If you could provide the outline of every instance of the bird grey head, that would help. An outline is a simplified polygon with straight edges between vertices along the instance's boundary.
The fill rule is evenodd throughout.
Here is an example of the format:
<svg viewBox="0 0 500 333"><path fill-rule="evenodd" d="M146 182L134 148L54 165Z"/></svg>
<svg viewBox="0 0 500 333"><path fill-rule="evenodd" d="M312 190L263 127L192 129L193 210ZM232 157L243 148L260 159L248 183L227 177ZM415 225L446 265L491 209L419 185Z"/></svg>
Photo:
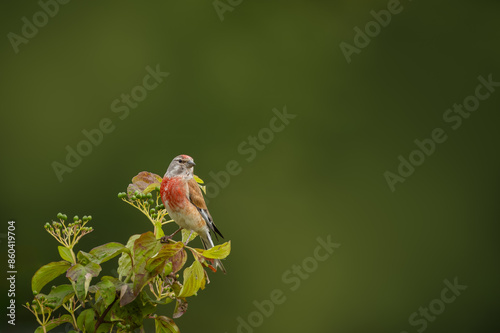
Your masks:
<svg viewBox="0 0 500 333"><path fill-rule="evenodd" d="M165 176L170 177L182 176L186 178L193 178L193 171L195 164L193 158L187 155L178 155L173 159L168 168L166 172Z"/></svg>

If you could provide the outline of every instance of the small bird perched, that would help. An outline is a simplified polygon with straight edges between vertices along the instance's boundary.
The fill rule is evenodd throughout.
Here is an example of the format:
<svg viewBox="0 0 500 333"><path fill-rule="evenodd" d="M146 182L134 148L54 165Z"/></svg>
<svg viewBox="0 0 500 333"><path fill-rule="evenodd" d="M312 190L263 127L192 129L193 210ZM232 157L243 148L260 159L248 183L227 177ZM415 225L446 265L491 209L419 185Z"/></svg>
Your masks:
<svg viewBox="0 0 500 333"><path fill-rule="evenodd" d="M192 157L185 155L179 155L172 160L163 178L160 188L161 197L169 216L181 227L167 239L183 228L195 232L200 236L204 249L211 249L214 245L211 236L211 231L217 238L219 234L223 238L222 234L216 227L208 210L201 191L199 185L193 177L193 171L195 164ZM215 259L214 262L225 274L226 271L220 260Z"/></svg>

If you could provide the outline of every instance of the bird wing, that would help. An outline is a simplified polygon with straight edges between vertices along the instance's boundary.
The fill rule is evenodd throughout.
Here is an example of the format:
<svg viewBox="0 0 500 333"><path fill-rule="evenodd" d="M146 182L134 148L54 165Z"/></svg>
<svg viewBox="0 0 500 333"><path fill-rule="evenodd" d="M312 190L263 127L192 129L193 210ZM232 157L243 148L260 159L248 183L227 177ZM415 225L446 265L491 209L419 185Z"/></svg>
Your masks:
<svg viewBox="0 0 500 333"><path fill-rule="evenodd" d="M218 240L218 234L223 238L223 236L214 223L212 218L209 212L204 199L200 188L198 184L194 179L190 179L188 182L189 195L189 199L191 203L195 206L203 218L206 222L209 228L215 235Z"/></svg>

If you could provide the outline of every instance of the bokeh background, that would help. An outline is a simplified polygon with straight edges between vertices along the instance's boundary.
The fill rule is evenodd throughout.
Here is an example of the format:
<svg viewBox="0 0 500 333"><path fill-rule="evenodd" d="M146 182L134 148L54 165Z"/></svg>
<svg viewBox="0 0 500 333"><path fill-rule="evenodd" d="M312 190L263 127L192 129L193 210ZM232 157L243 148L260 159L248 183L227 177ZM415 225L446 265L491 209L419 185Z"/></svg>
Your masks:
<svg viewBox="0 0 500 333"><path fill-rule="evenodd" d="M496 91L455 131L441 119L445 110L474 93L480 75L500 82L500 26L498 1L401 1L402 10L348 64L338 44L353 43L355 26L362 28L373 18L369 11L386 9L388 1L246 1L225 12L222 22L211 1L118 1L96 2L72 1L59 7L59 12L15 53L7 35L10 31L20 36L24 17L31 19L41 8L37 1L1 2L1 121L0 125L2 190L0 234L6 235L8 219L16 220L17 254L17 326L7 325L5 315L1 320L1 332L32 332L38 325L21 304L31 299L30 278L39 266L59 259L56 243L42 228L61 211L70 216L91 214L95 231L77 245L82 251L112 240L125 243L130 235L152 229L140 213L116 198L134 176L143 169L163 175L171 159L181 153L192 155L197 163L195 173L208 182L213 182L210 172L221 172L230 160L237 160L243 169L208 204L215 221L234 249L225 263L228 273L211 275L211 285L190 301L187 314L176 321L183 332L237 332L239 316L246 319L256 308L253 302L268 299L272 290L281 289L287 298L253 332L416 332L424 326L411 326L408 317L440 296L446 278L469 287L424 329L428 332L492 332L500 330L497 318L500 292L498 259L499 187L498 159L500 88ZM399 154L407 157L416 147L413 140L427 138L435 127L443 127L449 138L392 193L383 175L385 171L397 172ZM65 164L66 146L74 147L85 138L81 131L95 129L103 118L110 118L114 128L60 183L52 167L54 160ZM149 66L171 74L122 120L111 110L111 102L141 84ZM314 254L318 237L328 237L342 245L292 291L281 275ZM269 125L274 109L284 109L297 116L248 163L237 147ZM6 271L6 241L1 238L2 268ZM1 293L2 308L7 307L7 294ZM105 265L102 273L110 274L113 264ZM167 308L162 313L170 316L173 309Z"/></svg>

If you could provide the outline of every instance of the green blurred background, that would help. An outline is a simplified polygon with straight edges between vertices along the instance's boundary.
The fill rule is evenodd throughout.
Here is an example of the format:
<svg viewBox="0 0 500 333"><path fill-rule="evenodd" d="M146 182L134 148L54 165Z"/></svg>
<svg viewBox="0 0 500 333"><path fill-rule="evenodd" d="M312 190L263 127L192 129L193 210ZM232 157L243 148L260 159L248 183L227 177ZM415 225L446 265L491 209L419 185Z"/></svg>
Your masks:
<svg viewBox="0 0 500 333"><path fill-rule="evenodd" d="M210 286L190 301L187 313L176 321L182 332L237 332L239 316L246 319L256 310L254 302L269 299L272 289L282 289L286 298L253 332L416 332L424 326L411 326L408 317L441 295L444 278L469 287L424 329L428 332L491 332L500 330L497 318L499 301L498 233L499 161L498 157L500 89L492 94L455 132L441 119L446 109L474 93L480 75L500 82L499 1L401 1L403 10L348 64L339 46L341 42L353 43L356 25L361 28L373 18L369 11L386 9L388 1L246 1L225 12L222 22L210 1L122 1L94 2L72 1L59 7L59 12L15 53L7 35L10 31L20 36L24 15L30 20L42 7L35 1L1 3L1 92L2 192L0 233L6 234L8 219L16 220L17 254L17 323L14 328L1 319L1 332L32 332L37 325L33 316L20 305L31 299L30 278L39 266L59 259L56 243L42 228L61 211L70 216L92 214L94 231L77 246L83 250L111 241L126 242L130 235L152 229L139 212L117 199L116 194L125 190L131 178L143 169L163 175L172 157L182 153L192 155L197 163L195 173L208 182L214 182L209 173L223 171L228 161L237 160L243 169L208 204L215 221L234 249L225 263L228 275L212 274ZM407 157L416 147L413 140L428 138L435 127L443 127L449 138L392 193L383 176L385 171L397 172L398 154ZM110 118L115 129L60 182L51 165L55 161L64 163L67 145L74 148L85 138L81 131L95 129L103 118ZM122 120L110 109L113 101L142 83L147 66L155 67L171 74ZM284 109L297 116L249 163L237 147L269 125L274 109ZM314 254L318 237L328 237L342 245L292 291L281 275ZM6 243L3 237L1 247L2 267L6 267ZM113 264L105 265L102 274L111 274ZM9 300L4 292L1 297L4 310ZM162 313L172 315L170 306Z"/></svg>

